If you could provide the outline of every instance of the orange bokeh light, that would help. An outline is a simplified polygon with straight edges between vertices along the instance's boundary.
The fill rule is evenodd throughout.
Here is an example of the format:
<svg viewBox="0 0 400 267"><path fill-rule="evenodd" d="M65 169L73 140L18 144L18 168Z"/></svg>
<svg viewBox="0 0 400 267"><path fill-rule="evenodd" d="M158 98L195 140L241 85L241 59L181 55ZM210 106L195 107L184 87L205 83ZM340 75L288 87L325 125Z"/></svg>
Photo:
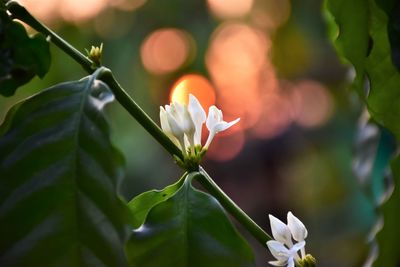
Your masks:
<svg viewBox="0 0 400 267"><path fill-rule="evenodd" d="M52 0L37 0L33 1L29 0L19 0L18 2L25 7L33 14L38 18L43 21L47 23L51 23L54 19L58 17L58 8L59 4L58 1Z"/></svg>
<svg viewBox="0 0 400 267"><path fill-rule="evenodd" d="M41 20L50 24L61 18L69 22L79 23L79 22L88 20L95 17L100 13L109 7L114 7L121 10L131 11L145 4L146 0L88 0L84 1L78 0L37 0L33 1L27 0L19 0L20 3Z"/></svg>
<svg viewBox="0 0 400 267"><path fill-rule="evenodd" d="M154 74L163 74L172 72L176 70L184 64L188 60L192 43L188 34L180 30L171 28L167 28L165 29L161 29L154 32L149 35L144 42L141 48L141 58L144 65L147 70Z"/></svg>
<svg viewBox="0 0 400 267"><path fill-rule="evenodd" d="M170 102L178 102L184 104L188 104L189 94L194 95L199 101L204 109L207 111L210 106L215 104L215 92L213 87L208 79L201 75L195 74L189 74L182 77L177 81L173 84L170 96Z"/></svg>
<svg viewBox="0 0 400 267"><path fill-rule="evenodd" d="M275 77L264 72L269 72L274 71L267 64L267 52L269 48L269 43L264 35L257 30L247 25L238 23L224 23L217 29L213 35L209 50L207 51L206 60L207 67L217 87L218 95L218 103L228 118L233 118L241 117L243 128L248 128L254 125L257 121L260 114L262 105L260 97L260 83L263 79L263 76Z"/></svg>
<svg viewBox="0 0 400 267"><path fill-rule="evenodd" d="M208 0L208 5L212 13L221 18L231 18L240 17L246 15L251 9L253 4L253 0Z"/></svg>
<svg viewBox="0 0 400 267"><path fill-rule="evenodd" d="M334 103L331 95L327 88L326 88L321 84L315 81L310 80L302 81L295 85L292 91L292 103L295 108L294 113L294 119L297 124L303 127L309 128L316 127L323 125L330 118L333 113Z"/></svg>
<svg viewBox="0 0 400 267"><path fill-rule="evenodd" d="M64 0L59 3L58 11L59 9L60 14L64 20L74 22L87 20L95 16L100 13L103 9L107 7L109 1L105 0L87 0L83 1L79 0Z"/></svg>
<svg viewBox="0 0 400 267"><path fill-rule="evenodd" d="M284 132L291 123L292 121L292 115L290 103L283 94L277 93L268 93L263 96L263 109L259 120L255 126L252 130L252 134L258 138L266 139L275 137Z"/></svg>

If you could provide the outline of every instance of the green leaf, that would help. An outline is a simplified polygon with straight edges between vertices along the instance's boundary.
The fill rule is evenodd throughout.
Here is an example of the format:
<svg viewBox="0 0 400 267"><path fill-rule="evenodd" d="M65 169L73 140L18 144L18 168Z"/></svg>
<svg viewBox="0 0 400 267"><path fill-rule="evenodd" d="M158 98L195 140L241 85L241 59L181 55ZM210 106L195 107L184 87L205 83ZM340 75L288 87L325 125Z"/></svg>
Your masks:
<svg viewBox="0 0 400 267"><path fill-rule="evenodd" d="M393 64L391 53L391 49L388 36L388 16L374 1L370 0L371 5L371 35L373 44L371 52L366 63L366 68L371 86L369 95L367 99L367 106L372 117L380 124L394 133L398 140L400 139L400 125L397 120L400 116L400 106L397 102L400 98L400 74L397 69ZM377 1L378 4L383 3L383 0ZM387 1L388 2L395 3L392 1Z"/></svg>
<svg viewBox="0 0 400 267"><path fill-rule="evenodd" d="M103 107L114 98L107 85L91 76L78 81L62 83L39 93L16 105L8 114L4 124L0 128L0 267L83 266L100 266L119 267L128 266L123 247L129 235L127 224L130 211L120 198L117 192L123 173L123 156L110 144L109 127L103 113Z"/></svg>
<svg viewBox="0 0 400 267"><path fill-rule="evenodd" d="M366 1L360 0L349 1L341 0L327 0L327 9L338 25L339 33L335 43L339 53L354 65L356 71L355 86L365 100L369 112L374 120L389 130L400 140L400 124L397 122L400 115L400 106L396 102L400 97L400 74L394 64L393 61L391 45L388 32L390 22L388 12L393 9L396 2L395 0L370 0ZM364 81L366 77L369 79L370 88L368 93L364 98L363 93Z"/></svg>
<svg viewBox="0 0 400 267"><path fill-rule="evenodd" d="M330 36L343 61L352 63L356 72L356 77L353 86L358 91L360 96L364 97L363 87L364 85L365 63L368 52L369 44L369 32L368 23L369 19L368 15L369 9L368 5L365 0L325 0L325 13L330 29Z"/></svg>
<svg viewBox="0 0 400 267"><path fill-rule="evenodd" d="M19 23L11 20L4 9L0 7L0 94L4 96L10 96L14 94L17 88L27 83L37 74L42 79L50 67L51 58L50 57L49 44L41 34L37 34L32 37L29 37L24 27Z"/></svg>
<svg viewBox="0 0 400 267"><path fill-rule="evenodd" d="M383 214L384 222L384 226L381 231L377 234L376 238L378 242L379 250L378 258L375 261L373 266L378 267L394 267L400 265L400 252L398 244L398 239L400 235L400 229L399 225L400 217L399 211L400 195L400 188L397 186L395 186L393 191L388 201L384 203L381 207L381 211ZM391 164L393 176L394 181L396 185L400 184L400 157L397 157Z"/></svg>
<svg viewBox="0 0 400 267"><path fill-rule="evenodd" d="M254 266L253 254L250 247L233 226L217 200L205 193L197 190L191 185L192 179L199 173L191 173L186 178L179 189L165 201L160 202L149 210L145 223L139 228L134 230L127 247L128 258L132 266L162 267L198 267L202 266L215 267L236 267Z"/></svg>
<svg viewBox="0 0 400 267"><path fill-rule="evenodd" d="M187 174L185 174L179 181L172 185L168 186L162 190L153 190L145 192L132 199L128 204L129 207L132 212L132 224L134 228L138 228L144 223L147 216L150 210L155 206L160 203L165 201L174 195L178 189L180 189L185 180Z"/></svg>

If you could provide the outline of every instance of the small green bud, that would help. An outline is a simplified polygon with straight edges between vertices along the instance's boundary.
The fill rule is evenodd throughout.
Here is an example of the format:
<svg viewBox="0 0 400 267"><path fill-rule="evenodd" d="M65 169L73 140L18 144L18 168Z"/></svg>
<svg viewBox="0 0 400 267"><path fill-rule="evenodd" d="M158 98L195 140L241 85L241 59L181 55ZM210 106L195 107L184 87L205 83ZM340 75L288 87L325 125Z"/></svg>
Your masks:
<svg viewBox="0 0 400 267"><path fill-rule="evenodd" d="M316 260L311 254L307 254L305 257L298 261L298 266L301 267L316 267L317 265Z"/></svg>
<svg viewBox="0 0 400 267"><path fill-rule="evenodd" d="M87 57L93 62L92 67L94 69L101 66L101 62L103 46L103 43L101 43L100 47L98 47L92 46L90 51L89 52L86 48Z"/></svg>

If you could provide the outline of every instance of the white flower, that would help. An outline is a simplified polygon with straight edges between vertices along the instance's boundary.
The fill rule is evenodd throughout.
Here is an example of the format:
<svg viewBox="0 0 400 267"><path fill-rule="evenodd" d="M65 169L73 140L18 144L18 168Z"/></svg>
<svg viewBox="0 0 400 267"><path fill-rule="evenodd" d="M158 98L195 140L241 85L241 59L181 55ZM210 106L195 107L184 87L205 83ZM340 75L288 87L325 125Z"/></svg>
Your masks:
<svg viewBox="0 0 400 267"><path fill-rule="evenodd" d="M239 122L240 118L237 118L236 120L229 122L223 121L223 115L221 110L214 106L210 106L208 116L206 121L206 125L209 131L209 135L205 145L206 150L209 146L215 135L220 132L226 130L238 122Z"/></svg>
<svg viewBox="0 0 400 267"><path fill-rule="evenodd" d="M189 97L189 102L188 109L194 123L195 127L194 144L197 145L201 145L201 141L202 127L204 123L206 120L206 113L199 102L196 97L190 94Z"/></svg>
<svg viewBox="0 0 400 267"><path fill-rule="evenodd" d="M290 212L288 212L287 217L288 226L292 235L293 239L299 242L300 242L304 241L308 234L308 232L304 224L296 217ZM305 251L304 246L301 250L302 258L306 257L305 256Z"/></svg>
<svg viewBox="0 0 400 267"><path fill-rule="evenodd" d="M288 226L278 219L272 215L269 215L271 231L273 236L275 240L288 246L293 246L293 244L290 230Z"/></svg>
<svg viewBox="0 0 400 267"><path fill-rule="evenodd" d="M190 143L192 143L194 138L195 126L192 119L187 107L182 105L178 103L173 103L170 105L166 105L165 108L160 107L160 116L161 126L163 130L175 143L177 142L181 147L183 154L186 155L186 151L185 136Z"/></svg>
<svg viewBox="0 0 400 267"><path fill-rule="evenodd" d="M305 241L299 242L294 245L289 249L283 244L278 241L272 240L267 242L267 245L272 255L278 260L276 261L272 261L268 262L272 265L277 266L283 266L287 265L289 267L294 267L295 265L295 261L298 257L298 256L297 252L302 248L305 246Z"/></svg>
<svg viewBox="0 0 400 267"><path fill-rule="evenodd" d="M200 153L201 150L207 150L212 140L217 133L226 130L239 121L239 118L231 122L227 122L223 121L222 111L213 106L210 107L208 117L206 117L206 113L199 102L196 97L190 94L188 106L175 102L160 108L160 120L162 129L175 144L181 147L184 157L188 157L188 149L190 152L190 156L196 157L199 152L201 157L205 153ZM201 149L201 140L202 128L205 121L209 131L209 135L205 146ZM200 145L200 150L195 148Z"/></svg>
<svg viewBox="0 0 400 267"><path fill-rule="evenodd" d="M271 253L277 260L277 261L268 262L272 265L277 266L283 266L294 267L298 262L306 257L305 252L305 239L308 235L308 231L302 222L290 212L288 212L287 217L287 225L275 217L271 215L269 215L271 229L274 240L267 241L267 245ZM297 251L301 250L301 259L299 256ZM293 240L297 241L297 243L293 244Z"/></svg>

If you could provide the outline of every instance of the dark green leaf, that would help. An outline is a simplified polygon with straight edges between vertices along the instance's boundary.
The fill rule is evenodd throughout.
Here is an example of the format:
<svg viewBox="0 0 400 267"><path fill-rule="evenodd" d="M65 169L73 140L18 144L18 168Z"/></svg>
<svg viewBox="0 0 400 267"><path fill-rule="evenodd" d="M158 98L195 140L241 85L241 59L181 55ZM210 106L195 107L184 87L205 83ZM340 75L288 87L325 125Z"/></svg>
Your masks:
<svg viewBox="0 0 400 267"><path fill-rule="evenodd" d="M179 181L172 185L168 186L162 190L153 190L145 192L139 195L130 201L128 205L132 212L132 224L134 228L138 228L144 223L147 216L150 210L155 206L160 203L165 201L174 195L178 189L180 189L185 179L186 173Z"/></svg>
<svg viewBox="0 0 400 267"><path fill-rule="evenodd" d="M396 69L400 70L400 1L398 1L393 5L395 6L387 11L389 15L389 20L388 29L389 39L391 44L392 54L392 58L394 65L398 68Z"/></svg>
<svg viewBox="0 0 400 267"><path fill-rule="evenodd" d="M378 242L379 252L378 257L375 262L373 266L378 267L392 267L399 266L400 262L400 250L398 245L398 241L400 234L400 229L399 225L400 219L399 207L400 201L400 190L399 186L395 186L393 191L388 201L381 206L381 210L383 214L384 226L381 231L377 234L376 238ZM396 185L400 185L400 157L397 157L391 164L394 182Z"/></svg>
<svg viewBox="0 0 400 267"><path fill-rule="evenodd" d="M397 122L400 115L400 106L397 102L400 97L400 74L394 64L392 59L391 45L388 34L389 24L389 17L388 13L395 7L396 0L370 0L366 1L360 0L349 1L341 0L327 0L327 9L337 24L338 30L338 35L335 43L339 53L349 61L354 66L356 71L355 86L364 99L363 88L363 81L368 78L370 86L369 91L365 98L368 110L374 120L389 130L400 140L400 124Z"/></svg>
<svg viewBox="0 0 400 267"><path fill-rule="evenodd" d="M202 266L213 267L236 267L254 266L254 261L251 249L247 243L234 228L219 203L211 196L192 187L191 183L192 179L198 173L191 173L186 178L178 190L166 200L152 207L146 218L146 222L139 228L134 231L128 244L127 251L128 257L132 266L161 267L198 267Z"/></svg>
<svg viewBox="0 0 400 267"><path fill-rule="evenodd" d="M78 81L62 83L40 93L16 105L8 114L4 124L0 128L0 267L89 266L96 267L100 266L119 267L127 266L123 248L129 233L127 226L129 211L126 205L118 196L117 189L123 174L123 158L110 142L108 124L101 109L114 98L108 87L102 82L96 80L92 76Z"/></svg>
<svg viewBox="0 0 400 267"><path fill-rule="evenodd" d="M371 6L370 10L372 19L371 22L371 36L373 40L373 44L371 52L366 63L366 68L371 86L369 95L367 99L368 108L372 118L386 128L390 130L396 135L397 139L400 139L400 125L397 120L400 116L400 105L397 103L400 98L400 74L397 69L393 64L391 54L391 50L388 35L388 16L374 1L370 0ZM379 0L378 3L383 2L383 0ZM388 3L394 1L385 1Z"/></svg>
<svg viewBox="0 0 400 267"><path fill-rule="evenodd" d="M42 79L50 67L50 57L49 44L41 34L37 34L32 37L29 37L24 27L19 23L11 20L7 14L6 11L0 8L0 94L7 96L13 95L18 87L28 82L37 74Z"/></svg>
<svg viewBox="0 0 400 267"><path fill-rule="evenodd" d="M368 51L369 43L368 13L369 11L365 0L325 0L326 7L325 9L331 32L331 37L333 40L336 48L344 61L349 62L354 66L356 73L356 77L354 83L354 88L359 92L360 96L364 96L363 87L365 70L365 66L364 66Z"/></svg>

